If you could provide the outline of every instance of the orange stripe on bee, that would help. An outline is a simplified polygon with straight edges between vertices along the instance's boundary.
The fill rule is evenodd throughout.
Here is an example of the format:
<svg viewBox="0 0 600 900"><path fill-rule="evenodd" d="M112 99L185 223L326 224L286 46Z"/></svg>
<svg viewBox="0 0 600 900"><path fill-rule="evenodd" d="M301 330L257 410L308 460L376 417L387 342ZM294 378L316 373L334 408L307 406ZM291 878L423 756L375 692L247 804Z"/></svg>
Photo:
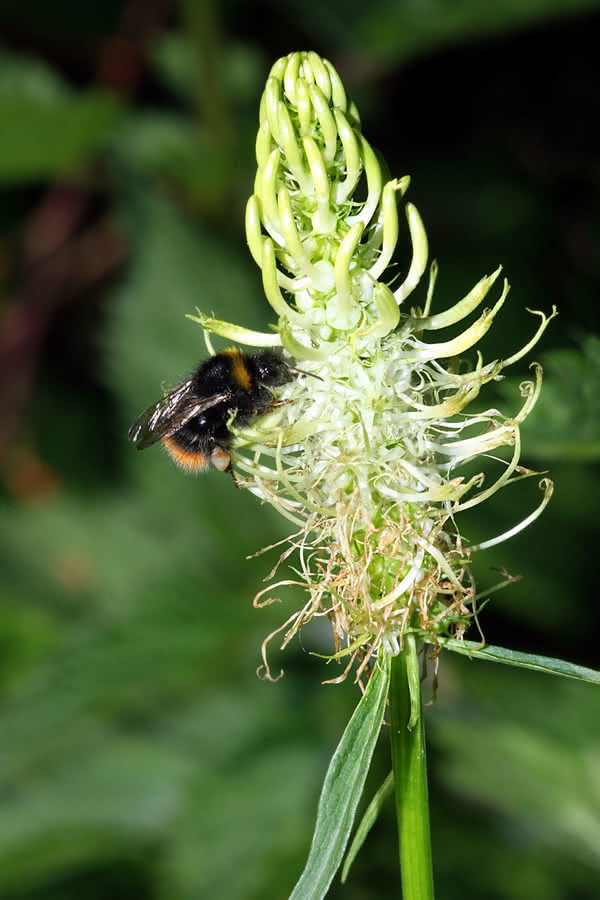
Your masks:
<svg viewBox="0 0 600 900"><path fill-rule="evenodd" d="M232 376L237 385L246 391L250 392L252 388L252 379L242 354L237 348L229 348L223 351L223 354L230 357L232 366Z"/></svg>
<svg viewBox="0 0 600 900"><path fill-rule="evenodd" d="M208 468L210 462L209 457L205 454L197 452L184 451L171 437L165 437L162 442L172 460L179 466L187 472L196 473L204 471Z"/></svg>

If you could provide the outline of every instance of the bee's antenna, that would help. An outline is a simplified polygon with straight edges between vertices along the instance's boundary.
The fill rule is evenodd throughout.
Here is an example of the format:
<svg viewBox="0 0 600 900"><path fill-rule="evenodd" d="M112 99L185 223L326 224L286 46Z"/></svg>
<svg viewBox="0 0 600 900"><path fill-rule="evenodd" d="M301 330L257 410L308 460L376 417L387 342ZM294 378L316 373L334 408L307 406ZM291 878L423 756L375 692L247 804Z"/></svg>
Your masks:
<svg viewBox="0 0 600 900"><path fill-rule="evenodd" d="M289 371L294 373L306 375L317 379L322 381L324 380L322 377L310 372L294 367L289 367Z"/></svg>

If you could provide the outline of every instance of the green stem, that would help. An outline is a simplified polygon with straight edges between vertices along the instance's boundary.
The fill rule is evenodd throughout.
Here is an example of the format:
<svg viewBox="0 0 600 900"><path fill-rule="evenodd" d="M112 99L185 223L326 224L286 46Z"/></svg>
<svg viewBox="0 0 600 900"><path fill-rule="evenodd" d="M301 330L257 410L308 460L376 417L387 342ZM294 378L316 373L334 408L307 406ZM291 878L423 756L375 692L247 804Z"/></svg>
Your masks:
<svg viewBox="0 0 600 900"><path fill-rule="evenodd" d="M392 752L395 788L395 798L397 814L403 900L434 900L429 817L425 742L417 652L414 638L408 636L403 652L392 659L390 695ZM413 728L407 727L414 722Z"/></svg>
<svg viewBox="0 0 600 900"><path fill-rule="evenodd" d="M232 126L229 110L223 58L223 43L220 25L219 5L213 0L179 0L182 15L193 50L195 99L198 111L201 115L203 127L210 140L217 146L226 147L231 136Z"/></svg>

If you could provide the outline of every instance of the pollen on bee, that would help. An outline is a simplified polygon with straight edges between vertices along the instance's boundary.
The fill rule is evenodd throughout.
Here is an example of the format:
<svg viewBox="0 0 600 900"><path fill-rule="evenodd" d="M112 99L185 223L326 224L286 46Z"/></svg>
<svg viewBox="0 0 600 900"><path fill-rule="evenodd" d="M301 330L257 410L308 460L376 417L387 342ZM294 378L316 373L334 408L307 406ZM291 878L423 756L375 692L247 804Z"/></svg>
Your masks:
<svg viewBox="0 0 600 900"><path fill-rule="evenodd" d="M220 471L228 471L231 466L231 457L228 451L222 447L218 446L213 449L210 457L210 461L215 468Z"/></svg>
<svg viewBox="0 0 600 900"><path fill-rule="evenodd" d="M206 454L199 452L191 452L183 449L170 437L167 437L162 440L163 445L171 458L179 467L188 472L193 473L199 473L205 471L208 467L210 463L210 459Z"/></svg>

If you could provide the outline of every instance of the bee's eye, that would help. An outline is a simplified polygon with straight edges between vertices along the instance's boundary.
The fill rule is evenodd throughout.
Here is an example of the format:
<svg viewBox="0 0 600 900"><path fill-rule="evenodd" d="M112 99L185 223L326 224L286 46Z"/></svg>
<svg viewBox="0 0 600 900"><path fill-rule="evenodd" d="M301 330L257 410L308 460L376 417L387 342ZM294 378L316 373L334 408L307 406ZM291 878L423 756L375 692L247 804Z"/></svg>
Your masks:
<svg viewBox="0 0 600 900"><path fill-rule="evenodd" d="M277 358L271 358L265 353L264 357L256 359L257 372L259 380L264 384L268 386L275 386L284 383L286 380L285 374L286 368L282 361Z"/></svg>

